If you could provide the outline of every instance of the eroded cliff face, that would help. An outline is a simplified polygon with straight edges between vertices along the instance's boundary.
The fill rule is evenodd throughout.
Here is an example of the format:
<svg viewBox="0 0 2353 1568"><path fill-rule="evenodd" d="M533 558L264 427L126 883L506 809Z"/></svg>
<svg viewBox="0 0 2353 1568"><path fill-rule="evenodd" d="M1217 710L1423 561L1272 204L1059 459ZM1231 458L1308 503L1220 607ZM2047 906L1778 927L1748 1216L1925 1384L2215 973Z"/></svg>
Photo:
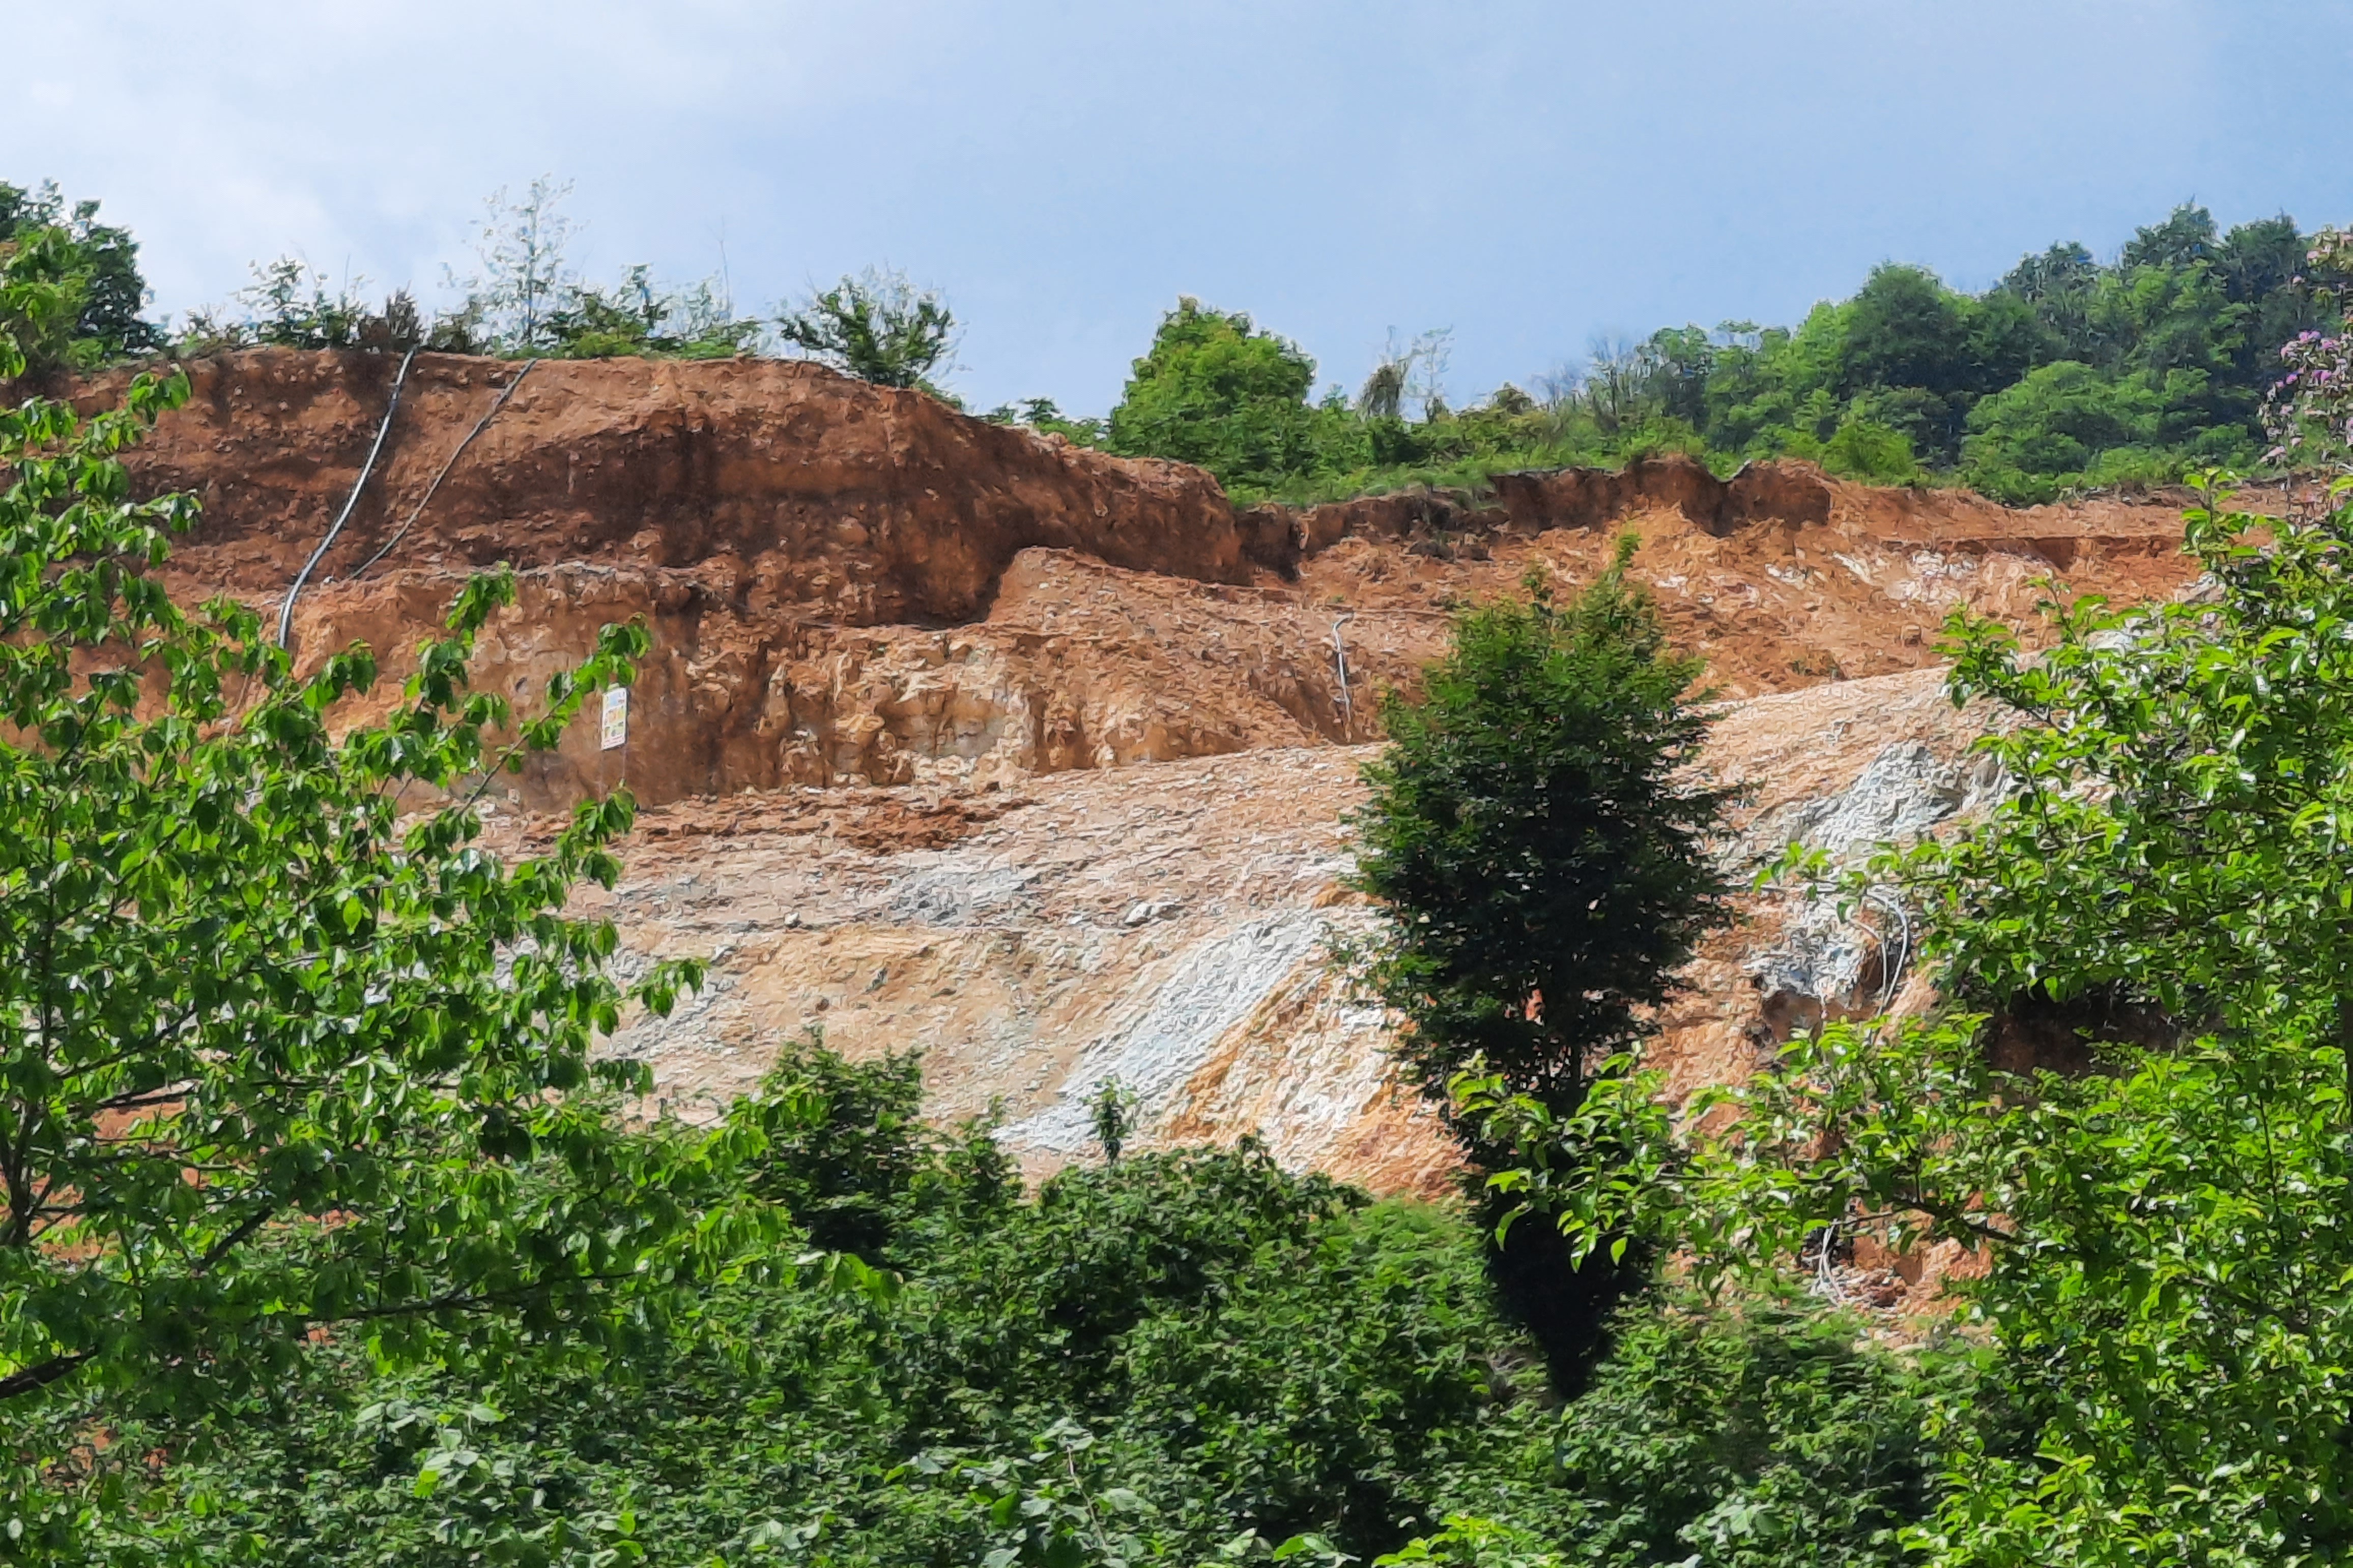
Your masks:
<svg viewBox="0 0 2353 1568"><path fill-rule="evenodd" d="M1113 459L1022 430L964 417L924 394L873 386L806 363L761 360L693 363L627 360L538 363L441 484L429 510L375 575L459 572L505 563L530 572L592 563L663 584L683 572L747 616L794 614L841 626L961 623L984 614L1005 566L1026 547L1075 549L1111 564L1215 582L1250 581L1230 509L1208 475L1178 464ZM259 349L206 360L192 367L193 396L133 458L141 484L198 494L206 521L181 553L184 569L241 593L280 593L346 499L390 399L397 362L393 356ZM339 546L321 565L328 580L353 571L385 541L519 366L509 363L420 353L409 374L380 468Z"/></svg>
<svg viewBox="0 0 2353 1568"><path fill-rule="evenodd" d="M634 693L628 755L602 754L585 730L520 784L521 805L553 807L622 778L651 803L794 785L1004 785L1039 773L1375 738L1379 690L1411 687L1457 603L1513 590L1531 568L1570 586L1599 571L1621 527L1643 537L1634 574L1654 586L1679 641L1705 654L1725 696L1753 695L1929 663L1938 620L1959 603L2029 625L2045 573L2124 600L2169 592L2184 578L2171 510L2114 505L2014 513L1971 497L1863 489L1798 464L1758 465L1727 483L1683 458L1651 461L1620 473L1506 476L1495 507L1418 491L1314 509L1234 510L1208 475L1177 464L1119 459L962 416L924 395L873 387L805 363L617 361L538 363L470 446L465 439L519 370L499 362L420 354L408 376L381 463L297 606L296 647L306 659L365 640L396 679L467 572L503 564L518 571L521 600L484 640L480 678L525 698L589 647L598 625L644 616L656 642ZM273 610L350 494L391 394L396 361L375 354L248 351L198 364L193 399L132 457L139 486L195 491L206 510L171 569L188 592L230 592Z"/></svg>
<svg viewBox="0 0 2353 1568"><path fill-rule="evenodd" d="M619 921L631 958L698 952L713 959L712 986L668 1022L634 1021L616 1047L647 1055L673 1105L705 1106L755 1081L785 1037L815 1026L854 1054L921 1047L942 1117L1003 1108L1006 1138L1034 1172L1085 1153L1084 1095L1106 1075L1141 1091L1146 1142L1265 1135L1282 1157L1388 1190L1441 1190L1451 1154L1387 1068L1387 1019L1351 995L1329 954L1371 914L1344 886L1357 768L1378 736L1378 698L1442 649L1449 609L1539 576L1567 588L1592 579L1625 529L1678 645L1704 654L1725 706L1704 766L1753 790L1723 855L1743 871L1797 837L1845 854L1940 826L1994 791L1967 750L1985 716L1951 707L1934 665L1937 625L1957 605L2007 619L2031 637L2050 576L2123 602L2178 593L2190 578L2172 508L2115 504L2011 511L1968 495L1857 488L1800 464L1759 465L1727 482L1684 460L1501 478L1493 504L1419 491L1307 510L1235 509L1199 470L1104 457L799 363L616 362L539 364L407 521L516 366L428 354L416 361L380 466L295 616L301 658L364 639L397 676L469 571L511 564L522 596L483 640L477 678L522 699L588 650L599 625L642 616L656 644L634 689L629 746L604 752L585 726L492 807L497 838L522 845L582 793L625 781L649 805L617 890L587 898ZM260 350L197 366L195 395L132 460L139 487L195 490L206 513L169 568L183 591L233 593L272 611L349 493L391 394L392 360ZM1738 1078L1812 1018L1923 1000L1898 952L1833 909L1757 899L1695 959L1658 1047L1679 1088Z"/></svg>
<svg viewBox="0 0 2353 1568"><path fill-rule="evenodd" d="M503 690L529 693L582 653L602 623L645 617L656 641L636 693L628 757L603 757L582 734L522 785L531 805L555 805L622 776L649 800L784 785L989 776L1210 752L1345 730L1339 705L1280 633L1158 649L1189 627L1089 619L1109 572L1259 596L1231 509L1208 475L1176 464L1123 461L960 416L925 395L873 387L804 363L538 363L435 489L433 480L519 366L422 354L408 375L382 461L298 605L296 647L310 659L357 639L376 647L395 679L467 572L504 564L519 573L520 602L486 639L479 671ZM194 395L132 458L141 488L194 491L205 515L172 563L184 586L275 605L351 492L393 390L396 363L381 356L256 351L197 365ZM1154 666L1169 658L1224 670L1244 658L1233 700L1197 709Z"/></svg>

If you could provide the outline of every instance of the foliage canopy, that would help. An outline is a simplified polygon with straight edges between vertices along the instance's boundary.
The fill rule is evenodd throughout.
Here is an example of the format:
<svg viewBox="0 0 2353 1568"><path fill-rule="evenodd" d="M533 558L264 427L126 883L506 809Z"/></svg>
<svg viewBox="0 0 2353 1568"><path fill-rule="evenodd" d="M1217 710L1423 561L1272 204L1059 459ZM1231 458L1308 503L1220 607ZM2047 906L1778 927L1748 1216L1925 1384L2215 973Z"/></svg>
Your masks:
<svg viewBox="0 0 2353 1568"><path fill-rule="evenodd" d="M1228 484L1266 486L1312 462L1316 413L1306 401L1314 379L1314 363L1291 342L1256 328L1246 314L1219 311L1187 297L1163 318L1147 354L1134 362L1121 400L1109 416L1106 446L1124 455L1166 457L1208 468Z"/></svg>
<svg viewBox="0 0 2353 1568"><path fill-rule="evenodd" d="M35 398L0 415L0 1414L8 1423L0 1555L68 1551L121 1469L77 1434L77 1411L188 1419L290 1373L322 1330L350 1324L379 1362L492 1365L560 1340L607 1349L641 1342L668 1311L667 1281L718 1269L777 1235L776 1213L726 1173L760 1142L757 1128L628 1130L607 1102L649 1082L643 1065L590 1054L629 1002L664 1012L700 966L664 963L626 987L609 973L613 929L563 913L575 884L616 876L610 843L632 820L627 795L582 805L546 855L509 866L480 848L473 801L501 771L552 745L589 693L628 678L644 630L607 627L591 658L551 680L544 710L526 717L466 684L474 637L514 590L508 575L475 580L383 721L353 723L346 705L372 689L377 667L364 647L332 654L303 677L248 608L225 600L185 613L153 573L194 508L185 496L132 501L118 454L188 392L185 381L136 378L121 408L83 420L68 403ZM446 801L404 818L407 791ZM0 375L20 362L0 339Z"/></svg>
<svg viewBox="0 0 2353 1568"><path fill-rule="evenodd" d="M159 346L161 334L139 314L147 303L147 289L137 267L137 245L126 229L98 222L99 202L82 201L69 205L54 183L29 189L0 182L0 268L5 268L13 301L0 323L33 372L44 374L70 365L82 368ZM22 292L38 284L37 299Z"/></svg>
<svg viewBox="0 0 2353 1568"><path fill-rule="evenodd" d="M997 412L1128 455L1169 457L1208 467L1240 499L1328 500L1421 481L1478 489L1496 470L1578 463L1612 464L1664 451L1690 452L1727 474L1743 460L1787 456L1816 461L1842 476L1880 483L1960 482L2010 503L2044 502L2073 489L2177 483L2191 468L2263 460L2264 398L2281 372L2275 348L2334 320L2330 281L2345 273L2326 234L2307 237L2284 216L2220 231L2206 208L2188 205L2137 233L2110 263L2072 242L2028 257L1989 290L1965 293L1917 266L1883 265L1845 301L1825 301L1788 329L1739 321L1665 328L1635 343L1598 340L1581 363L1537 380L1537 397L1509 384L1469 406L1451 407L1442 387L1443 332L1388 349L1352 405L1335 389L1311 402L1314 363L1294 345L1235 313L1184 300L1164 320L1106 426L1064 418L1048 404Z"/></svg>
<svg viewBox="0 0 2353 1568"><path fill-rule="evenodd" d="M1634 548L1630 535L1599 581L1563 604L1533 574L1526 602L1496 601L1459 616L1449 652L1428 668L1420 702L1389 693L1383 709L1389 747L1364 770L1369 798L1355 817L1361 841L1357 886L1381 900L1380 929L1362 970L1372 992L1403 1020L1394 1050L1406 1079L1438 1105L1476 1173L1507 1169L1513 1152L1459 1113L1451 1095L1458 1075L1486 1072L1557 1115L1574 1115L1599 1078L1622 1074L1702 933L1727 918L1726 889L1706 844L1733 793L1683 778L1707 729L1690 700L1701 662L1670 651L1655 605L1622 575ZM1569 1258L1535 1227L1497 1251L1498 1284L1543 1343L1557 1380L1571 1386L1596 1346L1610 1303L1638 1271L1639 1259ZM1479 1210L1492 1224L1504 1211L1483 1195Z"/></svg>
<svg viewBox="0 0 2353 1568"><path fill-rule="evenodd" d="M1259 1149L1132 1154L1114 1166L1068 1169L1026 1195L982 1125L935 1133L915 1119L920 1086L911 1059L851 1065L807 1040L786 1047L765 1102L823 1108L770 1142L757 1178L814 1234L851 1198L873 1260L903 1281L892 1296L822 1294L749 1279L711 1293L696 1333L640 1352L628 1379L554 1366L483 1400L461 1376L376 1373L336 1343L284 1392L221 1414L218 1446L139 1500L190 1554L270 1564L426 1561L463 1549L524 1561L852 1564L1206 1564L1280 1560L1323 1568L1401 1552L1400 1562L1588 1563L1620 1568L1692 1559L1729 1568L1890 1563L1885 1532L1924 1512L1936 1468L1921 1424L1933 1378L1856 1343L1852 1322L1772 1302L1743 1316L1690 1304L1630 1312L1619 1349L1584 1400L1552 1407L1485 1296L1476 1236L1455 1216L1284 1173Z"/></svg>

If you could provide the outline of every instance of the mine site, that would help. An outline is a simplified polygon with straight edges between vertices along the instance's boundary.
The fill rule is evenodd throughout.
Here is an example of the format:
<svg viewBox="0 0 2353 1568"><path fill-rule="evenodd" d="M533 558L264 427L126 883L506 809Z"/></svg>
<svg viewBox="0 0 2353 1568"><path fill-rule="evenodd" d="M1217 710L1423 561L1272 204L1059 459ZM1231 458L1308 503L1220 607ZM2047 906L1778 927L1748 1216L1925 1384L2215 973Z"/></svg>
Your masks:
<svg viewBox="0 0 2353 1568"><path fill-rule="evenodd" d="M622 848L624 879L581 906L616 921L629 954L708 956L711 984L670 1019L635 1022L613 1045L653 1062L661 1100L723 1108L808 1028L853 1057L922 1049L934 1116L1004 1109L1004 1138L1034 1176L1091 1148L1087 1097L1108 1077L1137 1092L1140 1143L1187 1144L1261 1134L1282 1161L1387 1192L1441 1194L1460 1160L1390 1072L1384 1013L1355 997L1331 942L1360 921L1348 825L1387 690L1411 697L1457 606L1513 591L1532 568L1571 589L1594 576L1624 531L1677 647L1706 658L1715 723L1701 767L1751 792L1716 852L1742 883L1793 840L1849 856L1926 832L1987 795L1969 746L1984 720L1947 701L1936 648L1944 617L1962 606L2041 636L2038 605L2061 590L2129 602L2177 595L2198 570L2181 552L2179 499L2008 509L1965 492L1871 488L1785 459L1718 479L1688 458L1505 476L1482 499L1418 489L1334 505L1236 509L1208 473L1169 462L1115 458L805 364L537 364L426 500L445 462L517 373L512 364L420 354L375 470L294 605L292 648L309 660L364 641L397 674L470 573L512 564L521 593L484 636L476 680L522 692L586 654L600 624L643 618L654 640L630 689L627 745L608 751L583 722L486 807L504 845L525 847L586 795L625 784L648 809ZM136 484L202 497L204 521L174 547L168 572L191 599L227 593L273 612L349 499L378 431L397 358L257 350L199 367L191 397L130 460ZM1708 942L1663 1021L1658 1054L1682 1086L1744 1078L1803 1020L1870 1009L1882 974L1875 933L1769 895Z"/></svg>
<svg viewBox="0 0 2353 1568"><path fill-rule="evenodd" d="M0 197L0 1568L2325 1568L2353 1549L2353 241L2343 191L2353 120L2300 79L2353 50L2353 15L2250 5L1218 5L296 4L213 0L13 15Z"/></svg>

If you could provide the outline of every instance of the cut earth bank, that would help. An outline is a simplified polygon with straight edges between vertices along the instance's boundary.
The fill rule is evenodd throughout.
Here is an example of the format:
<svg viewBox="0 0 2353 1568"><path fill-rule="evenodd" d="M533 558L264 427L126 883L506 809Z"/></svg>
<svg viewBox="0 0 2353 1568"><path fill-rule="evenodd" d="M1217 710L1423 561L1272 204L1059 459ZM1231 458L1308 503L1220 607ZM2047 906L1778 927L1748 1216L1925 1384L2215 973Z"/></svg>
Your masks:
<svg viewBox="0 0 2353 1568"><path fill-rule="evenodd" d="M1451 1163L1428 1119L1390 1084L1381 1016L1349 999L1327 956L1367 915L1343 886L1356 769L1378 737L1377 697L1441 649L1449 607L1511 589L1531 569L1567 588L1590 580L1624 529L1678 644L1705 655L1725 704L1704 764L1755 789L1725 854L1745 868L1797 837L1845 852L1925 830L1982 800L1989 784L1966 751L1981 720L1946 702L1932 646L1944 614L1963 603L2031 630L2042 577L2130 601L2184 588L2178 507L2114 501L2015 512L1963 494L1863 489L1798 464L1762 465L1726 483L1683 459L1499 479L1495 501L1415 492L1308 510L1235 509L1198 469L1108 457L798 363L616 361L537 364L438 485L433 480L518 368L500 362L419 355L372 479L297 605L295 647L305 661L363 638L397 672L470 570L512 564L522 597L483 640L478 678L520 694L586 652L599 624L644 616L656 639L633 695L629 746L604 753L585 726L493 808L493 839L513 845L545 832L549 811L623 777L648 804L618 889L588 900L618 921L632 962L693 952L712 957L712 984L667 1022L632 1024L619 1044L654 1061L665 1100L692 1107L749 1086L785 1037L816 1025L853 1055L920 1047L942 1117L1002 1108L1008 1142L1035 1173L1086 1149L1085 1092L1108 1074L1140 1093L1145 1143L1265 1136L1281 1158L1388 1191L1439 1191ZM195 395L131 460L141 490L194 489L206 513L169 567L183 592L228 592L272 611L349 495L388 404L397 362L371 355L249 351L195 366ZM1740 1077L1806 1018L1894 994L1873 941L1827 910L1752 900L1743 925L1711 941L1665 1022L1659 1057L1683 1087Z"/></svg>

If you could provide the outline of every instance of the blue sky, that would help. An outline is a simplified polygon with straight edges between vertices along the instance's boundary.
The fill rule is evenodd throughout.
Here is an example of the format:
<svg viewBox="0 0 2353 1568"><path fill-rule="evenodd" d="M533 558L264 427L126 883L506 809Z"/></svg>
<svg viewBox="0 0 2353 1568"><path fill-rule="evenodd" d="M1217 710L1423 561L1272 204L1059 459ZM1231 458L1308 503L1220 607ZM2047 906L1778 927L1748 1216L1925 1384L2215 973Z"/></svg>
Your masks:
<svg viewBox="0 0 2353 1568"><path fill-rule="evenodd" d="M681 280L726 268L738 304L763 306L851 268L887 261L943 289L966 326L950 384L978 405L1036 394L1100 413L1178 293L1240 310L1303 343L1330 382L1357 383L1388 333L1451 327L1455 400L1577 360L1595 335L1736 318L1790 322L1885 259L1922 262L1972 288L2056 238L2080 238L2104 255L2183 198L2205 201L2225 224L2285 210L2307 225L2353 218L2353 4L2253 0L1709 0L1586 4L1298 0L1056 3L514 0L121 0L104 5L2 0L15 99L0 138L0 179L54 177L137 232L163 311L218 300L244 284L248 262L283 253L433 297L448 262L463 266L486 193L550 172L575 181L575 258L596 278L641 260Z"/></svg>

